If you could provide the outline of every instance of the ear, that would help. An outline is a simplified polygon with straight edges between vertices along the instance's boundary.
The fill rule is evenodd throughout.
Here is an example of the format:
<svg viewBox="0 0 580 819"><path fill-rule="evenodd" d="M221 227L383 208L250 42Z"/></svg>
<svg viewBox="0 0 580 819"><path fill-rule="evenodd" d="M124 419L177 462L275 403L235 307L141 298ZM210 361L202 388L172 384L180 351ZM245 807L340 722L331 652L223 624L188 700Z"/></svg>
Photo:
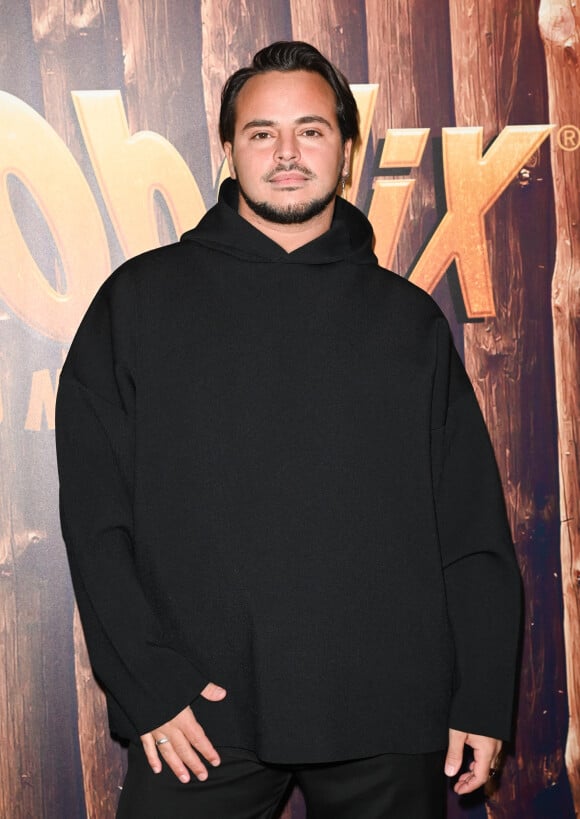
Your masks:
<svg viewBox="0 0 580 819"><path fill-rule="evenodd" d="M236 179L235 165L233 159L233 144L230 142L224 142L223 146L231 178Z"/></svg>
<svg viewBox="0 0 580 819"><path fill-rule="evenodd" d="M351 139L347 139L344 144L343 149L343 153L344 159L342 169L342 173L344 176L348 176L350 172L351 163L351 159L353 140Z"/></svg>

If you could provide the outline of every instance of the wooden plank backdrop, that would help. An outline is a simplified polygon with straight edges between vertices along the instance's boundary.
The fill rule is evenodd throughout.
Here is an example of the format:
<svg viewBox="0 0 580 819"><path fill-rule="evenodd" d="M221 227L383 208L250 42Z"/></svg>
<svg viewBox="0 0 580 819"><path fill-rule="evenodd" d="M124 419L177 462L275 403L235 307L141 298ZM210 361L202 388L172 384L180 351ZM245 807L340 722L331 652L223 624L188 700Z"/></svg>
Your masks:
<svg viewBox="0 0 580 819"><path fill-rule="evenodd" d="M561 540L562 574L564 594L564 615L570 719L566 748L566 763L573 794L576 815L580 815L580 522L579 518L580 490L580 184L580 152L570 149L570 142L557 140L552 145L552 161L556 199L557 248L552 291L559 441ZM575 137L580 137L580 78L578 68L580 60L580 10L575 2L542 0L540 7L540 27L546 51L551 121L564 129L561 139L565 141L568 126L573 125Z"/></svg>
<svg viewBox="0 0 580 819"><path fill-rule="evenodd" d="M557 525L557 469L552 439L547 449L536 446L555 425L551 362L551 322L548 293L553 251L551 234L545 230L530 243L530 213L550 212L549 153L545 147L535 159L535 166L513 183L486 219L497 316L483 322L465 325L465 362L490 430L504 486L509 518L526 586L525 623L517 744L506 760L503 784L487 805L490 817L512 817L515 803L522 816L534 816L538 794L545 790L545 815L565 816L570 809L568 792L556 785L561 780L563 763L561 737L567 719L561 629L537 629L544 610L558 612L560 596ZM548 121L545 83L535 66L542 66L535 5L524 0L450 0L456 122L458 126L483 126L485 146L508 124ZM542 473L542 493L538 493L538 476Z"/></svg>
<svg viewBox="0 0 580 819"><path fill-rule="evenodd" d="M357 203L368 209L380 149L388 128L431 128L431 139L420 166L409 171L415 183L393 266L406 275L443 214L440 128L455 125L482 125L487 146L506 125L549 122L580 127L577 48L580 41L580 14L573 0L239 0L0 0L0 89L16 95L45 117L71 150L99 201L114 263L121 260L119 246L98 189L71 101L71 90L121 89L131 132L148 129L165 136L186 159L208 207L213 203L223 155L217 136L220 91L224 80L259 48L276 39L305 39L324 51L354 83L379 83L379 92ZM461 325L455 316L446 279L434 294L449 316L492 434L526 590L525 621L517 739L508 756L500 788L487 799L449 800L448 819L466 816L526 819L580 816L580 599L580 536L578 520L580 385L578 381L580 151L563 151L553 139L551 156L545 144L485 218L497 315L477 324ZM58 525L56 481L50 412L38 432L23 429L32 371L48 367L54 377L62 359L62 347L26 327L0 304L0 640L6 664L0 679L0 731L9 754L0 755L0 816L39 819L112 819L124 771L125 751L108 737L104 699L92 676L72 597ZM26 193L15 186L11 200L48 280L61 287L59 258L45 223ZM297 791L284 810L284 819L305 819L305 807ZM562 578L567 642L562 629Z"/></svg>
<svg viewBox="0 0 580 819"><path fill-rule="evenodd" d="M205 110L205 96L200 70L202 51L202 20L199 0L178 3L159 0L118 0L124 70L124 87L130 132L149 130L162 134L176 147L191 169L202 192L207 196L211 192L213 181L208 164L209 141L205 118L199 114Z"/></svg>
<svg viewBox="0 0 580 819"><path fill-rule="evenodd" d="M366 0L366 14L368 41L369 81L378 83L380 88L373 125L374 149L390 128L431 128L431 137L439 137L441 127L453 125L451 58L449 43L449 16L447 3L434 3L430 0L402 0L386 3ZM438 211L432 151L425 151L420 167L412 170L410 175L415 181L404 230L398 243L393 268L397 273L404 274L409 270L419 249L438 221Z"/></svg>
<svg viewBox="0 0 580 819"><path fill-rule="evenodd" d="M227 77L243 65L247 65L257 50L276 40L287 40L292 38L290 11L286 0L272 0L268 3L263 3L259 0L244 0L238 3L217 3L212 0L202 0L202 54L201 71L207 115L206 119L208 131L211 136L210 148L212 179L216 179L224 158L223 152L216 136L218 129L221 90Z"/></svg>

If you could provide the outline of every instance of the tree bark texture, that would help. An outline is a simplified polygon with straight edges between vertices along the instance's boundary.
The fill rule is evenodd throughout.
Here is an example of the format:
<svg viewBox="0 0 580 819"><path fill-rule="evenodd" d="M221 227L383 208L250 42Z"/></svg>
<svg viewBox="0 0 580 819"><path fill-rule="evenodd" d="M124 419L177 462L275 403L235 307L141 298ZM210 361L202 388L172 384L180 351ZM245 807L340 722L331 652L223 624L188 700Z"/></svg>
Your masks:
<svg viewBox="0 0 580 819"><path fill-rule="evenodd" d="M559 619L556 503L557 477L553 444L548 431L554 429L553 378L551 367L551 332L547 293L551 252L550 242L530 240L529 213L551 213L546 148L529 171L506 192L486 218L496 317L465 327L465 362L490 430L504 486L509 519L526 588L523 653L518 726L514 755L507 756L502 785L486 805L489 817L513 817L516 803L521 816L534 816L539 799L551 804L552 815L566 815L568 795L562 768L561 735L565 722L562 638L558 626ZM523 0L450 0L450 11L456 121L458 126L483 126L485 146L509 123L548 121L544 96L528 74L518 75L518 67L531 63L538 50L534 3ZM515 89L522 104L514 111ZM528 410L533 400L534 412Z"/></svg>
<svg viewBox="0 0 580 819"><path fill-rule="evenodd" d="M550 119L556 126L551 152L556 208L557 249L552 288L552 300L558 417L562 579L569 707L570 716L566 750L566 764L573 794L576 816L580 816L580 153L578 149L580 117L580 10L575 2L542 0L539 11L539 25L545 48L548 76Z"/></svg>

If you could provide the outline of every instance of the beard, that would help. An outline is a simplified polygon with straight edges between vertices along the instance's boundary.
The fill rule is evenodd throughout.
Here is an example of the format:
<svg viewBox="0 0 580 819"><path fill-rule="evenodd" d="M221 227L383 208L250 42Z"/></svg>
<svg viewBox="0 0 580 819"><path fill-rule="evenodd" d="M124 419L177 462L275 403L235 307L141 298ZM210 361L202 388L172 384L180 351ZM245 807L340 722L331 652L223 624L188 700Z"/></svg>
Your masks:
<svg viewBox="0 0 580 819"><path fill-rule="evenodd" d="M339 174L335 185L325 196L300 203L295 203L285 206L277 206L265 201L259 202L251 199L243 189L238 180L238 186L240 194L250 209L257 215L267 221L274 223L287 225L304 223L322 213L334 200L341 175ZM282 169L278 168L271 172L270 176ZM298 169L306 173L302 167ZM293 170L293 168L283 170Z"/></svg>

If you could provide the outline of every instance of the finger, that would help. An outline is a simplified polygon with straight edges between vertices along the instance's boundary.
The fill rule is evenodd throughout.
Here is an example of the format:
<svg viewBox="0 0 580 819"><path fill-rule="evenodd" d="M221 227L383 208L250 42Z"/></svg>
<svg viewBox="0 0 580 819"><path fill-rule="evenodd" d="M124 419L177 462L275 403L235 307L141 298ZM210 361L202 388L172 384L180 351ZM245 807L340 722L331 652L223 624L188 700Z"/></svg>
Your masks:
<svg viewBox="0 0 580 819"><path fill-rule="evenodd" d="M476 765L473 770L465 773L460 776L454 787L454 791L459 794L471 793L481 787L488 779L488 770L484 773L480 770L478 770Z"/></svg>
<svg viewBox="0 0 580 819"><path fill-rule="evenodd" d="M219 765L221 761L219 754L213 745L210 741L201 725L193 717L193 721L185 734L186 738L195 749L198 752L214 767Z"/></svg>
<svg viewBox="0 0 580 819"><path fill-rule="evenodd" d="M179 780L183 783L188 783L191 779L190 771L194 774L199 781L205 781L208 775L204 764L188 742L176 740L174 743L170 741L159 746L159 751L164 761Z"/></svg>
<svg viewBox="0 0 580 819"><path fill-rule="evenodd" d="M478 737L474 744L474 754L473 773L476 778L478 783L475 787L485 784L489 780L491 771L495 771L496 763L501 747L501 743L490 738L483 740Z"/></svg>
<svg viewBox="0 0 580 819"><path fill-rule="evenodd" d="M464 748L467 734L453 729L449 729L449 741L447 753L445 761L445 774L450 777L455 776L460 769L463 759Z"/></svg>
<svg viewBox="0 0 580 819"><path fill-rule="evenodd" d="M472 737L468 735L467 741L468 745L473 743L474 753L474 758L469 767L469 771L460 776L454 788L455 792L459 794L464 794L472 792L484 785L488 782L493 760L497 757L501 744L497 741L481 737Z"/></svg>
<svg viewBox="0 0 580 819"><path fill-rule="evenodd" d="M148 733L141 736L142 743L147 760L154 773L160 773L162 769L161 761L160 761L155 742L152 733Z"/></svg>
<svg viewBox="0 0 580 819"><path fill-rule="evenodd" d="M208 700L213 701L217 701L221 700L225 697L227 693L225 689L211 682L206 685L206 686L201 692L201 696Z"/></svg>
<svg viewBox="0 0 580 819"><path fill-rule="evenodd" d="M472 772L468 771L463 773L458 779L453 788L454 792L461 795L469 793L477 787L477 786L473 784L474 780L474 776Z"/></svg>

